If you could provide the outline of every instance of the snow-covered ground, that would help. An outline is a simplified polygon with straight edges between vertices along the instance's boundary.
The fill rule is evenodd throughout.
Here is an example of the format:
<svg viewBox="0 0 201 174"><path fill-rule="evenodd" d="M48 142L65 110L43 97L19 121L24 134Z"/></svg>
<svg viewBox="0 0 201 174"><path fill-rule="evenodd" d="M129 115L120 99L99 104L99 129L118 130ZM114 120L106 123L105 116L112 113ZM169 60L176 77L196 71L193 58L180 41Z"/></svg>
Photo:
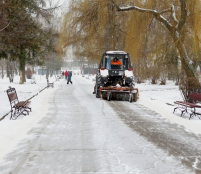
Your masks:
<svg viewBox="0 0 201 174"><path fill-rule="evenodd" d="M20 85L19 82L19 78L18 76L14 78L14 83L10 83L8 79L0 79L0 119L4 117L7 113L9 113L4 119L0 121L0 162L3 160L4 156L8 153L15 147L17 143L25 137L27 132L35 125L36 125L39 120L44 116L47 110L48 106L47 102L43 102L48 100L47 99L56 88L59 81L55 82L55 77L49 78L49 82L54 82L55 86L54 88L43 89L47 86L46 76L36 76L36 84L31 84L31 80L27 80L26 84ZM26 100L32 97L31 101L31 105L32 111L29 116L21 116L16 120L10 120L10 105L8 97L6 91L7 90L9 86L13 87L15 88L17 92L18 98L20 101Z"/></svg>
<svg viewBox="0 0 201 174"><path fill-rule="evenodd" d="M19 80L19 77L15 77L14 83L9 83L9 79L0 79L0 119L10 111L10 104L7 95L6 91L8 88L8 86L14 87L17 92L19 100L25 100L30 98L35 95L31 100L32 102L31 106L33 111L29 116L21 116L16 120L10 120L10 114L3 119L0 123L0 149L1 147L0 156L0 163L4 159L5 155L11 151L17 144L21 140L25 137L27 132L34 126L44 117L47 111L48 107L47 99L55 89L57 89L58 85L62 83L67 83L63 78L56 82L54 77L50 78L50 82L54 82L55 87L46 89L41 92L38 92L45 88L47 84L45 76L36 76L36 84L31 84L31 80L27 80L26 84L22 85L18 84ZM201 134L201 122L198 118L194 118L191 120L189 120L189 115L186 114L184 117L180 117L180 112L172 113L174 106L174 101L179 100L183 100L178 87L174 85L174 82L168 81L166 85L152 85L148 82L140 84L136 84L136 86L139 90L139 98L138 103L147 107L157 112L169 122L184 126L186 130L197 134ZM86 83L91 83L92 91L93 91L94 80L95 76L86 76L76 75L78 76L86 81Z"/></svg>

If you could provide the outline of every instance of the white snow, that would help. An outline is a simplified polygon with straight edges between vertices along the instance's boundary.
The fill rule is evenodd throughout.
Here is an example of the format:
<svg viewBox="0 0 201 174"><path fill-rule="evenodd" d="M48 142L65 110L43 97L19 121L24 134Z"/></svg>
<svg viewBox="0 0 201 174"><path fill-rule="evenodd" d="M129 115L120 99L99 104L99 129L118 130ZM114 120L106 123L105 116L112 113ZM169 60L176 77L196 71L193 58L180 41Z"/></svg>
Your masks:
<svg viewBox="0 0 201 174"><path fill-rule="evenodd" d="M44 101L46 101L53 91L57 89L59 84L66 83L64 79L59 79L61 80L55 82L55 78L53 77L49 79L50 82L54 82L54 88L44 89L47 85L47 82L45 76L35 76L36 80L36 84L31 84L31 80L27 80L26 84L22 85L18 84L19 80L19 77L15 77L14 83L9 83L9 79L0 79L0 118L1 118L10 111L10 104L7 95L6 91L8 88L8 86L14 87L17 92L19 100L25 100L35 95L37 95L31 99L32 105L31 103L32 111L29 116L21 116L16 120L10 120L10 114L3 119L0 123L0 162L2 162L5 156L14 149L18 142L24 138L29 130L33 127L44 117L46 113L48 108L48 103ZM180 112L176 112L173 114L174 105L174 101L179 100L183 100L177 85L176 87L173 81L168 81L166 85L152 85L148 82L140 84L136 84L136 86L139 90L139 98L138 103L147 107L157 112L169 122L177 124L185 127L187 131L192 132L197 134L201 134L201 122L198 118L194 118L189 121L189 116L187 113L184 117L180 117ZM94 80L94 76L86 76L90 78L85 78L80 75L76 75L87 83L91 83L92 91L93 91ZM39 93L43 88L43 91Z"/></svg>
<svg viewBox="0 0 201 174"><path fill-rule="evenodd" d="M15 77L14 79L14 83L9 83L9 79L0 79L0 120L5 114L9 113L0 123L0 161L1 163L6 154L10 152L16 145L17 143L25 137L27 133L45 114L47 110L48 106L47 102L45 102L52 92L56 89L57 85L53 88L46 89L41 92L38 92L43 89L47 86L46 76L36 76L36 84L31 84L31 80L27 80L26 84L20 85L19 82L19 77ZM18 98L21 101L26 100L30 98L34 95L37 95L31 99L31 104L32 112L30 112L29 116L23 116L25 117L20 116L17 120L10 120L10 105L8 97L6 91L8 89L8 85L15 88L17 92ZM54 82L55 78L53 77L48 79L50 82Z"/></svg>

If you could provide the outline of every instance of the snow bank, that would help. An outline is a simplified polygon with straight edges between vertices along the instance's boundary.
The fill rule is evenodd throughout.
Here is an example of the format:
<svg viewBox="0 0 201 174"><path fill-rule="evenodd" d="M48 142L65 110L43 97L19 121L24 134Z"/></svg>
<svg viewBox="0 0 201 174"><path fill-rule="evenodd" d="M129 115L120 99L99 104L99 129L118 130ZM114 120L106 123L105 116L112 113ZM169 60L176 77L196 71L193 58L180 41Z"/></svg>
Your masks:
<svg viewBox="0 0 201 174"><path fill-rule="evenodd" d="M1 149L0 154L0 163L4 159L5 155L11 151L17 144L20 141L25 137L27 133L32 127L36 126L39 121L44 117L47 111L48 107L48 102L44 102L44 101L48 101L49 96L57 89L58 85L62 81L55 82L55 87L53 88L46 89L39 93L39 91L43 89L47 86L47 82L45 76L37 76L36 80L36 84L31 84L31 80L27 80L26 84L20 85L17 76L15 79L14 83L9 83L9 79L1 79L0 82L0 98L1 96L0 105L1 106L0 113L0 117L1 119L4 115L10 111L10 105L6 91L7 88L8 90L8 86L10 86L15 88L17 92L19 100L25 100L33 96L33 95L37 95L31 99L31 107L33 112L32 113L31 111L29 115L23 117L21 116L16 120L10 120L10 114L3 119L0 123L0 145ZM54 82L55 78L54 77L50 78L50 82Z"/></svg>

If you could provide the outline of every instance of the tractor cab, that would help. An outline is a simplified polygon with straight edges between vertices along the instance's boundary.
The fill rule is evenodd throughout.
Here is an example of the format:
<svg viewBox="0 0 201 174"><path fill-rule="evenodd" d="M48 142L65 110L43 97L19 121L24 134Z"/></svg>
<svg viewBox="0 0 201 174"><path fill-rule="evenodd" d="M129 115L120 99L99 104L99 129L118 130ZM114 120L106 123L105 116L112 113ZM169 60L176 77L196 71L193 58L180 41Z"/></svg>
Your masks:
<svg viewBox="0 0 201 174"><path fill-rule="evenodd" d="M101 60L99 67L100 69L103 68L101 69L114 70L126 70L130 68L131 68L131 66L128 53L126 53L123 51L109 51L105 53L104 53Z"/></svg>

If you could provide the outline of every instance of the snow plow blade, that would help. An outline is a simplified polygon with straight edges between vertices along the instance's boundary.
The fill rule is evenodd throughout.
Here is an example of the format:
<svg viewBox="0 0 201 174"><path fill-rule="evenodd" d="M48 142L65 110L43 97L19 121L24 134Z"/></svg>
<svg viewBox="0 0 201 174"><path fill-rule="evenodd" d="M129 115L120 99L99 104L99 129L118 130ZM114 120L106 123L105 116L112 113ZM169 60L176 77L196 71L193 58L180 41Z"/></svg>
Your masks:
<svg viewBox="0 0 201 174"><path fill-rule="evenodd" d="M102 85L100 88L100 92L103 99L107 99L109 102L111 99L116 100L126 100L130 102L136 102L139 97L139 93L138 88L128 87L114 86L102 87Z"/></svg>

